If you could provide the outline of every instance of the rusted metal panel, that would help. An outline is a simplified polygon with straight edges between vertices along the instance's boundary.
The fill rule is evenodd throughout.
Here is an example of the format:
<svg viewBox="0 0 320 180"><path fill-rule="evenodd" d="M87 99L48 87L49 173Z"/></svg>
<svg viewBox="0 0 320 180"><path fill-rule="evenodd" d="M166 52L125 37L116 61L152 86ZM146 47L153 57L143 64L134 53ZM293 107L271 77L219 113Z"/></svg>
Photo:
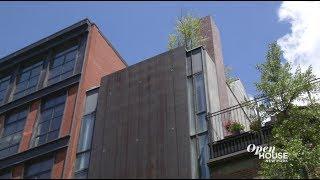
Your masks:
<svg viewBox="0 0 320 180"><path fill-rule="evenodd" d="M159 55L127 68L104 77L100 88L96 122L95 128L89 172L89 178L187 178L191 178L190 169L190 147L188 119L186 79L186 53L183 47Z"/></svg>

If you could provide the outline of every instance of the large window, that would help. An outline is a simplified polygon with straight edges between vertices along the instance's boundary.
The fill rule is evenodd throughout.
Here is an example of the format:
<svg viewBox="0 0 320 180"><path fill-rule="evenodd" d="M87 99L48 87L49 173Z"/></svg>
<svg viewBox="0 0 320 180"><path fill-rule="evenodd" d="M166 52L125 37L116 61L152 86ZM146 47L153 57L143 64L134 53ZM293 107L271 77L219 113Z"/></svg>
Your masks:
<svg viewBox="0 0 320 180"><path fill-rule="evenodd" d="M187 61L187 73L188 81L187 79L188 95L189 101L188 105L190 112L190 117L189 121L190 127L191 149L191 159L193 163L192 170L192 174L193 178L201 178L201 179L210 177L209 170L207 163L209 159L209 148L208 144L209 140L208 133L208 126L206 118L207 109L206 106L206 99L204 78L202 56L201 50L196 50L189 54Z"/></svg>
<svg viewBox="0 0 320 180"><path fill-rule="evenodd" d="M54 160L51 156L50 158L42 159L35 161L27 163L25 167L24 175L24 179L50 179L51 177L51 171L54 161Z"/></svg>
<svg viewBox="0 0 320 180"><path fill-rule="evenodd" d="M17 110L7 115L4 122L4 127L3 132L1 136L0 143L0 158L3 158L14 154L18 152L18 150L20 142L26 119L28 113L27 108Z"/></svg>
<svg viewBox="0 0 320 180"><path fill-rule="evenodd" d="M46 99L42 102L40 115L38 119L38 122L33 143L34 143L33 146L37 146L56 139L58 138L59 134L60 127L64 111L65 103L66 99L66 95L65 93L54 97L50 97Z"/></svg>
<svg viewBox="0 0 320 180"><path fill-rule="evenodd" d="M91 145L95 117L95 113L97 102L98 95L97 90L96 88L95 90L88 92L86 100L84 118L83 116L81 127L80 134L77 151L77 157L75 167L75 178L79 179L83 179L87 178L90 157Z"/></svg>
<svg viewBox="0 0 320 180"><path fill-rule="evenodd" d="M77 45L68 49L56 54L50 65L48 81L48 85L50 85L60 81L69 77L73 75L74 68L78 51L78 47Z"/></svg>
<svg viewBox="0 0 320 180"><path fill-rule="evenodd" d="M39 62L34 64L30 66L23 68L19 75L18 76L15 91L13 98L13 99L17 99L24 96L36 91L39 79L40 74L43 66L43 62L41 61Z"/></svg>
<svg viewBox="0 0 320 180"><path fill-rule="evenodd" d="M8 88L10 83L10 76L8 76L6 77L0 78L0 106L4 101L5 97L7 93Z"/></svg>

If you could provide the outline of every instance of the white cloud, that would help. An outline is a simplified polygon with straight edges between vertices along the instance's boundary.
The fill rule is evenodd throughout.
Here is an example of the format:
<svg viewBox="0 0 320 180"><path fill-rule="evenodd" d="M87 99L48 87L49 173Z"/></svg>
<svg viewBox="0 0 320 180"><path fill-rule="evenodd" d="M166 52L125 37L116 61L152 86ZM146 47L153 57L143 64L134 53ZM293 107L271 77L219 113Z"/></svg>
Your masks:
<svg viewBox="0 0 320 180"><path fill-rule="evenodd" d="M314 74L318 77L320 77L320 2L300 2L294 1L290 2L284 1L281 5L278 13L279 21L289 22L291 25L291 32L278 39L277 43L279 44L281 48L284 52L284 58L293 65L293 72L299 64L301 68L304 72L311 64ZM302 99L307 99L307 94L305 94L300 97L301 99L296 100L293 104L300 105L305 105L310 102ZM317 102L320 102L320 94L313 94L313 98L315 98Z"/></svg>
<svg viewBox="0 0 320 180"><path fill-rule="evenodd" d="M294 70L299 64L302 70L306 70L310 64L311 65L316 76L320 78L320 2L286 2L286 1L281 4L278 14L280 21L285 21L291 23L291 32L287 34L282 37L277 41L281 48L284 52L284 58L288 61L292 63Z"/></svg>

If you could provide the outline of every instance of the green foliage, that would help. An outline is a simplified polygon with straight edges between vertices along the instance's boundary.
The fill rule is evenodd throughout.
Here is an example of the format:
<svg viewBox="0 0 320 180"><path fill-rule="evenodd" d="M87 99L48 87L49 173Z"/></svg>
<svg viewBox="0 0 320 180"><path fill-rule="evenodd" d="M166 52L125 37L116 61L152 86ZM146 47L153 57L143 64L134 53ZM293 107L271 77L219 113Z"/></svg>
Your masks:
<svg viewBox="0 0 320 180"><path fill-rule="evenodd" d="M293 102L299 98L302 94L315 91L318 91L318 85L311 82L315 79L311 67L303 73L299 67L293 74L289 63L281 63L281 59L282 53L279 47L276 43L272 43L269 47L265 63L258 66L258 70L262 73L260 82L256 84L258 89L270 99L273 107L273 112L276 113L277 120L273 127L272 134L273 138L272 143L276 147L276 151L283 152L288 152L289 156L288 162L262 162L260 174L265 178L290 178L320 178L319 168L320 164L320 105L312 101L306 106L296 106Z"/></svg>
<svg viewBox="0 0 320 180"><path fill-rule="evenodd" d="M180 46L185 46L187 50L189 50L196 47L201 45L203 39L201 35L201 23L199 18L194 16L189 13L187 15L177 20L174 33L169 35L169 39L168 46L169 49L173 49Z"/></svg>
<svg viewBox="0 0 320 180"><path fill-rule="evenodd" d="M244 126L241 124L237 122L231 122L231 121L227 123L226 127L227 131L231 132L232 133L238 132L244 130Z"/></svg>
<svg viewBox="0 0 320 180"><path fill-rule="evenodd" d="M251 121L250 125L250 129L255 132L259 132L257 131L261 130L261 121L259 120L255 120Z"/></svg>
<svg viewBox="0 0 320 180"><path fill-rule="evenodd" d="M307 93L316 89L315 85L310 82L316 78L312 71L311 65L306 72L301 72L300 68L297 69L295 73L291 73L292 67L288 62L284 63L281 63L281 59L282 53L279 46L275 43L271 43L267 54L265 63L257 66L257 69L261 72L261 77L260 82L256 84L258 90L268 97L269 97L274 106L276 112L282 112L282 111L286 113L288 109L292 106L292 102L300 96L305 93Z"/></svg>

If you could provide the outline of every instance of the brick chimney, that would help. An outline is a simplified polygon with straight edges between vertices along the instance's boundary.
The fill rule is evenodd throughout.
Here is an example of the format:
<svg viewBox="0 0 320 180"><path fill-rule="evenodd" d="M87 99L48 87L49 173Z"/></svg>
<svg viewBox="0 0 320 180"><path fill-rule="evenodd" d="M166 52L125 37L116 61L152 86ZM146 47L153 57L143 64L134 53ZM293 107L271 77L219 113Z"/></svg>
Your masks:
<svg viewBox="0 0 320 180"><path fill-rule="evenodd" d="M214 62L215 62L217 75L218 83L218 87L220 104L220 108L222 109L227 108L229 104L228 99L227 87L226 82L223 59L222 50L220 39L220 34L218 29L211 16L207 16L200 19L201 23L201 34L204 38L204 47Z"/></svg>

